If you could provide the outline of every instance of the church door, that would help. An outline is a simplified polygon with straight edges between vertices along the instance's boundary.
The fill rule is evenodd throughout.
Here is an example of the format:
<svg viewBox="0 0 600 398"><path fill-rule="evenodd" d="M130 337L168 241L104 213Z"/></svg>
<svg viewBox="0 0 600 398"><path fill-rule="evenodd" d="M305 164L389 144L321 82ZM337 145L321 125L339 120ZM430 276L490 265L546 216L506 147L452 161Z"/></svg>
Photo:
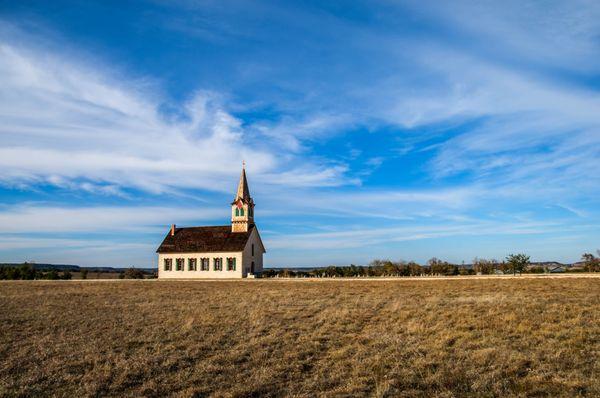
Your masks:
<svg viewBox="0 0 600 398"><path fill-rule="evenodd" d="M250 273L253 274L254 274L255 263L253 262L251 262L251 266Z"/></svg>

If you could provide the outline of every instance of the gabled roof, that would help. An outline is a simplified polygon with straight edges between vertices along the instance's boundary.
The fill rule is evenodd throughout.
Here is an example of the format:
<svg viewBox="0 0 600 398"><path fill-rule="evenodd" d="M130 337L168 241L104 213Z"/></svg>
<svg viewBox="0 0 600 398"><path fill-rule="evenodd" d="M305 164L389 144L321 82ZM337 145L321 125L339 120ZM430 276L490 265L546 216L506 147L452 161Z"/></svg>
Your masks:
<svg viewBox="0 0 600 398"><path fill-rule="evenodd" d="M230 224L225 226L190 227L186 228L176 228L173 237L169 232L157 250L157 253L175 253L198 252L234 252L243 251L254 227L254 225L249 226L248 232L240 232L232 233Z"/></svg>

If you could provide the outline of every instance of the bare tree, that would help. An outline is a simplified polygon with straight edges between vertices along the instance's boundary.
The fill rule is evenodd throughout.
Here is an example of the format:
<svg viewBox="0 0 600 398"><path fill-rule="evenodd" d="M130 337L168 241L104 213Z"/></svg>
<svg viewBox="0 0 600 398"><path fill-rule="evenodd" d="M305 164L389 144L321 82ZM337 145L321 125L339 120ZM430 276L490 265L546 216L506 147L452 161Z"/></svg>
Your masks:
<svg viewBox="0 0 600 398"><path fill-rule="evenodd" d="M473 270L478 274L491 274L494 272L495 268L495 260L492 260L480 259L476 257L473 261Z"/></svg>
<svg viewBox="0 0 600 398"><path fill-rule="evenodd" d="M585 271L590 272L596 272L600 271L600 251L597 251L599 257L595 257L593 254L589 253L584 253L582 256L582 260L584 263L584 267Z"/></svg>

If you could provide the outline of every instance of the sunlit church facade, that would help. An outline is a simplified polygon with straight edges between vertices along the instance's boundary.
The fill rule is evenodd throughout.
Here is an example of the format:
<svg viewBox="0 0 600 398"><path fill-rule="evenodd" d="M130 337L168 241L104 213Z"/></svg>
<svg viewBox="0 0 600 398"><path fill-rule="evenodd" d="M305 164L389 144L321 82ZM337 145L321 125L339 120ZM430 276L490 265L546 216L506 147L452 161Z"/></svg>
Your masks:
<svg viewBox="0 0 600 398"><path fill-rule="evenodd" d="M205 226L180 228L173 224L157 251L158 255L158 278L163 279L200 279L223 278L253 278L261 275L263 268L263 255L266 251L254 220L254 202L250 194L245 170L243 166L235 198L231 204L231 224L222 226Z"/></svg>

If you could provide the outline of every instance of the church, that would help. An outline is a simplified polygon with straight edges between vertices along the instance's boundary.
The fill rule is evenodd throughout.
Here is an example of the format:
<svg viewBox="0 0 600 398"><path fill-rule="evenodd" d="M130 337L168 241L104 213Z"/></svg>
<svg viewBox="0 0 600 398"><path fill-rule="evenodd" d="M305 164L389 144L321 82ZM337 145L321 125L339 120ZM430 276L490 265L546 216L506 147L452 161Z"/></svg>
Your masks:
<svg viewBox="0 0 600 398"><path fill-rule="evenodd" d="M254 222L254 202L250 194L244 165L243 166L235 198L231 204L231 225L190 227L180 228L173 224L157 251L158 255L158 279L201 279L224 278L254 278L261 275L263 268L263 255L266 251L259 234L258 229Z"/></svg>

